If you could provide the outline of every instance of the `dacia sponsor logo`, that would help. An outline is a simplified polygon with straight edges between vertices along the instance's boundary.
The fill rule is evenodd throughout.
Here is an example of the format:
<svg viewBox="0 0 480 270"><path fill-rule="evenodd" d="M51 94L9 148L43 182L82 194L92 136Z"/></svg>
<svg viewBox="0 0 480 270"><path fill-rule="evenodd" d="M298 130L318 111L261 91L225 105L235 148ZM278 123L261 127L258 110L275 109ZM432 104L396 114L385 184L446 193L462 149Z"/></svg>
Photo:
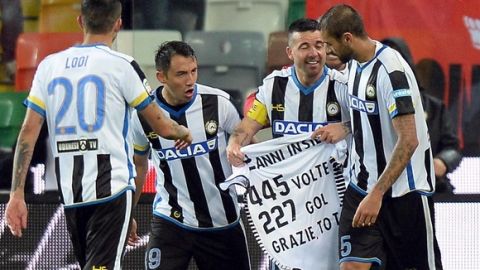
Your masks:
<svg viewBox="0 0 480 270"><path fill-rule="evenodd" d="M409 89L397 89L399 90L394 90L393 93L393 97L396 98L411 96L411 90Z"/></svg>
<svg viewBox="0 0 480 270"><path fill-rule="evenodd" d="M376 102L362 100L355 96L351 95L349 97L350 103L350 107L355 110L363 112L365 112L368 114L378 115L378 110Z"/></svg>
<svg viewBox="0 0 480 270"><path fill-rule="evenodd" d="M184 149L179 150L174 147L165 149L157 150L160 159L170 161L170 160L183 159L206 154L213 151L217 149L218 145L218 136L209 140L193 144Z"/></svg>
<svg viewBox="0 0 480 270"><path fill-rule="evenodd" d="M273 123L273 133L276 134L294 135L297 134L309 133L312 132L318 128L325 125L326 123L301 122L290 121L276 120L275 120Z"/></svg>

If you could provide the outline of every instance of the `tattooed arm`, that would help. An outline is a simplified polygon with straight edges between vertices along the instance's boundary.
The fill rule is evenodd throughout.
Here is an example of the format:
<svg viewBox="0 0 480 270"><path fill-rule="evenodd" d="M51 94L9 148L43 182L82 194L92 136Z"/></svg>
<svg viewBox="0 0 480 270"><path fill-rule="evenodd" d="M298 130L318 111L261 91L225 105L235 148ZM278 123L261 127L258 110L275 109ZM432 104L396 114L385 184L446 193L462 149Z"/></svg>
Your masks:
<svg viewBox="0 0 480 270"><path fill-rule="evenodd" d="M250 144L252 140L254 135L263 127L260 123L248 117L244 117L240 123L235 129L231 135L228 143L227 150L227 158L232 165L237 167L243 164L244 154L240 150L241 147Z"/></svg>
<svg viewBox="0 0 480 270"><path fill-rule="evenodd" d="M14 158L12 178L12 184L9 201L6 208L6 220L12 234L19 237L22 237L22 229L25 229L27 224L27 210L24 198L24 190L26 177L30 164L35 144L39 135L44 120L41 115L30 109L27 109L26 116L18 137Z"/></svg>
<svg viewBox="0 0 480 270"><path fill-rule="evenodd" d="M393 150L392 157L388 162L384 171L380 176L378 181L371 192L362 200L357 210L352 223L353 227L360 227L364 224L372 224L375 222L381 207L382 200L385 193L396 181L409 162L418 144L418 140L415 125L415 119L413 114L396 116L392 121L395 130L398 137L397 141Z"/></svg>
<svg viewBox="0 0 480 270"><path fill-rule="evenodd" d="M164 138L168 139L175 140L175 146L179 149L185 148L191 144L192 140L192 136L189 130L184 126L179 124L175 121L170 119L165 116L158 106L158 105L152 102L139 113L143 116L148 123L156 133Z"/></svg>

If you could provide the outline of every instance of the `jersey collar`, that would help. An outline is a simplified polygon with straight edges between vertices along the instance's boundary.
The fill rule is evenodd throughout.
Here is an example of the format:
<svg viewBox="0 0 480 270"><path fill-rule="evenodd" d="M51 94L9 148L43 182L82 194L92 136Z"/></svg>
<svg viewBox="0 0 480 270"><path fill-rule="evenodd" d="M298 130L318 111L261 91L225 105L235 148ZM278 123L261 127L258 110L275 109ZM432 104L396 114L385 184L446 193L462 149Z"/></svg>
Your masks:
<svg viewBox="0 0 480 270"><path fill-rule="evenodd" d="M376 50L377 50L373 58L367 62L365 63L359 63L357 60L357 73L361 73L367 66L374 61L387 46L385 45L377 42L376 46L377 46ZM379 49L378 47L379 43L381 46Z"/></svg>
<svg viewBox="0 0 480 270"><path fill-rule="evenodd" d="M322 83L326 76L328 72L328 67L326 66L325 65L323 69L323 73L321 76L314 84L309 87L304 86L299 80L296 74L295 68L293 65L291 70L292 74L292 77L295 84L298 88L304 95L308 95L311 93Z"/></svg>
<svg viewBox="0 0 480 270"><path fill-rule="evenodd" d="M194 87L194 93L192 98L189 102L179 106L173 106L167 103L161 94L164 86L160 86L155 90L155 94L154 94L156 102L160 105L159 106L165 110L176 118L178 118L183 114L184 114L187 109L191 107L191 105L195 102L197 95L198 91L197 90L197 84L195 84Z"/></svg>

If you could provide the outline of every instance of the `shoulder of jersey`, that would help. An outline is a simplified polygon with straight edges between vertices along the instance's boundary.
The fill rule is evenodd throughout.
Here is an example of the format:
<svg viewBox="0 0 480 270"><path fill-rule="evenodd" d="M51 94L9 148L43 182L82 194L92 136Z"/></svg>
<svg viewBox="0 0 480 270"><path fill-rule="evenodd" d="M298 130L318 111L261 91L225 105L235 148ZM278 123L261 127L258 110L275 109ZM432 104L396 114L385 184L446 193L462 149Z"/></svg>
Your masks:
<svg viewBox="0 0 480 270"><path fill-rule="evenodd" d="M120 58L124 59L129 62L131 62L135 59L132 56L125 54L121 52L116 51L109 48L106 48L105 51L111 54Z"/></svg>
<svg viewBox="0 0 480 270"><path fill-rule="evenodd" d="M404 71L404 67L402 61L404 61L400 53L393 49L389 47L386 47L378 56L378 60L382 62L382 64L388 73L398 70L403 72Z"/></svg>
<svg viewBox="0 0 480 270"><path fill-rule="evenodd" d="M264 78L264 81L266 81L274 79L276 77L287 77L291 76L292 69L291 65L290 67L283 68L280 70L275 70Z"/></svg>
<svg viewBox="0 0 480 270"><path fill-rule="evenodd" d="M64 50L53 53L46 56L41 62L52 61L52 59L54 59L58 56L60 56L64 54L68 54L69 52L73 47L69 47L71 48L68 48Z"/></svg>
<svg viewBox="0 0 480 270"><path fill-rule="evenodd" d="M199 84L197 82L197 93L200 94L205 94L221 96L227 99L230 99L230 95L226 92L223 90L205 85Z"/></svg>
<svg viewBox="0 0 480 270"><path fill-rule="evenodd" d="M328 68L328 75L329 75L331 80L339 82L345 84L347 84L348 80L348 76L345 74L337 70Z"/></svg>

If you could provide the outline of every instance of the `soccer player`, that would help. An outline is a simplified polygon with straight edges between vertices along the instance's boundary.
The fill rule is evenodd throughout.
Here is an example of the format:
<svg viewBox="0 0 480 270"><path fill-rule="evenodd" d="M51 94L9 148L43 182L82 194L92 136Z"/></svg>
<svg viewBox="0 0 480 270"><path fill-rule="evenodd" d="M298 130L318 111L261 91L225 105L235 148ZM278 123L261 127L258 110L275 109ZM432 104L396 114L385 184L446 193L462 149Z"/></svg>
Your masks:
<svg viewBox="0 0 480 270"><path fill-rule="evenodd" d="M319 22L322 38L326 43L329 51L335 54L344 62L351 61L348 83L349 100L351 119L351 130L354 138L350 153L350 184L346 191L340 221L340 231L339 236L341 269L370 269L370 267L384 269L435 269L434 236L432 226L432 217L428 207L427 197L433 193L435 184L432 155L418 87L413 72L398 52L368 37L362 19L356 10L347 5L336 5L327 11ZM333 135L333 141L339 138ZM318 132L324 132L321 127Z"/></svg>
<svg viewBox="0 0 480 270"><path fill-rule="evenodd" d="M326 56L325 44L321 39L320 32L317 28L318 22L312 19L303 18L295 21L289 26L288 45L286 52L289 58L294 61L294 66L274 71L264 79L263 84L258 89L252 106L230 138L227 150L228 159L232 165L237 166L243 164L244 157L239 148L250 143L254 135L261 129L268 126L272 126L272 136L276 138L281 136L312 132L318 127L330 123L335 123L340 126L348 117L348 112L346 108L342 108L339 104L346 104L346 83L336 79L341 77L339 73L325 66Z"/></svg>
<svg viewBox="0 0 480 270"><path fill-rule="evenodd" d="M254 135L261 129L268 126L272 127L272 138L311 132L317 128L328 123L341 126L349 120L347 107L341 107L340 104L346 104L346 83L340 79L340 73L325 66L326 58L326 52L325 45L321 39L320 32L317 28L318 22L312 19L302 18L291 23L289 27L287 55L294 62L294 66L274 71L264 79L263 84L258 89L252 106L230 138L227 150L228 159L233 166L240 166L244 160L244 154L240 151L241 147L250 144ZM319 135L320 139L330 141L327 137Z"/></svg>
<svg viewBox="0 0 480 270"><path fill-rule="evenodd" d="M83 43L47 57L39 64L30 93L26 101L28 109L19 136L14 161L12 189L6 211L6 219L12 234L20 237L27 224L27 210L24 198L24 184L34 146L43 123L47 121L51 148L54 158L55 173L70 235L76 256L82 269L120 269L132 210L132 194L135 188L133 181L135 174L132 161L134 147L129 140L131 111L135 108L146 118L159 135L174 140L179 149L188 146L191 141L191 135L188 129L165 117L158 106L150 101L146 78L132 57L110 50L112 43L121 27L121 3L116 0L83 0L81 6L81 14L77 19L84 33Z"/></svg>
<svg viewBox="0 0 480 270"><path fill-rule="evenodd" d="M133 136L135 141L136 159L140 161L143 153L151 146L153 162L157 168L156 195L153 206L153 214L150 237L146 252L145 269L177 270L187 269L190 260L194 258L199 269L250 269L248 252L245 235L240 219L237 195L234 189L223 191L217 186L231 174L231 168L226 158L227 135L233 132L234 127L240 122L239 115L227 93L221 90L196 83L198 74L197 61L194 51L188 44L180 41L171 41L161 45L155 56L157 78L163 85L154 91L155 103L158 103L166 115L192 130L193 141L190 147L181 151L176 150L172 141L161 138L140 120L136 119ZM143 163L147 162L145 154Z"/></svg>

